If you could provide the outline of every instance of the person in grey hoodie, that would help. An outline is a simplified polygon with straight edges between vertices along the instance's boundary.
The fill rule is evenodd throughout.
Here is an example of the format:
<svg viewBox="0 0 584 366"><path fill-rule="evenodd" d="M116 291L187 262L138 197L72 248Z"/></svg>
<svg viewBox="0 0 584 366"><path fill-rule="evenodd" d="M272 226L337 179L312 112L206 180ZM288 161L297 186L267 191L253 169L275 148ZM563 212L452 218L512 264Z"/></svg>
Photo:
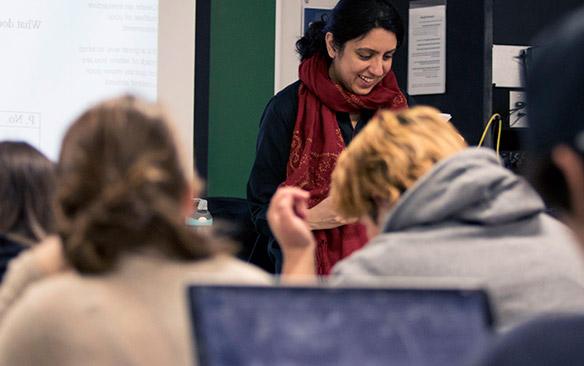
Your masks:
<svg viewBox="0 0 584 366"><path fill-rule="evenodd" d="M483 283L490 293L499 330L504 330L539 314L578 311L584 309L584 265L569 231L559 222L545 214L542 200L523 179L502 167L497 156L490 150L469 148L451 124L443 119L437 111L428 107L418 107L395 114L389 111L379 112L340 157L333 174L331 197L339 212L347 218L359 218L368 228L370 243L333 267L331 282L338 284L361 284L383 277L403 277L443 279L452 284L466 284L470 279ZM275 195L268 213L269 223L284 251L283 275L314 275L313 251L316 244L304 220L307 194L298 188L284 186Z"/></svg>
<svg viewBox="0 0 584 366"><path fill-rule="evenodd" d="M529 177L548 205L558 213L558 217L570 227L584 246L584 64L584 5L557 23L545 28L530 44L535 45L527 70L527 94L529 125L524 147L529 153ZM476 365L485 366L537 366L584 365L584 314L542 317L517 328L497 339Z"/></svg>

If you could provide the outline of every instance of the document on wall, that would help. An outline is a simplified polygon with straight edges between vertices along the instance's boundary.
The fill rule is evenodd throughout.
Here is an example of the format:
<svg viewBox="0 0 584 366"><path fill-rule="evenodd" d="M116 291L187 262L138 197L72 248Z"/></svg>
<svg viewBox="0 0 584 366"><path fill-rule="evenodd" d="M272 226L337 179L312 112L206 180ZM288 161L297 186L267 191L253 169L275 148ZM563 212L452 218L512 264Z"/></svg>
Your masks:
<svg viewBox="0 0 584 366"><path fill-rule="evenodd" d="M529 46L497 45L493 45L493 51L492 55L493 59L492 66L493 83L498 87L515 88L519 88L523 87L523 84L521 76L522 68L522 59L521 52L529 48Z"/></svg>
<svg viewBox="0 0 584 366"><path fill-rule="evenodd" d="M436 94L445 93L446 73L446 0L420 0L410 2L408 38L408 94L413 95Z"/></svg>

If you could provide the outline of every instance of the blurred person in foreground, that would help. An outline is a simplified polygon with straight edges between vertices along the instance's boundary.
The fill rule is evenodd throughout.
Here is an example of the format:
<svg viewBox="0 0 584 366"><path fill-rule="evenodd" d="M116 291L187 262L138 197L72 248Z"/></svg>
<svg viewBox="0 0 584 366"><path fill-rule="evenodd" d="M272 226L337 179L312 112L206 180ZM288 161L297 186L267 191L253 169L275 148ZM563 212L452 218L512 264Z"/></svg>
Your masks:
<svg viewBox="0 0 584 366"><path fill-rule="evenodd" d="M547 203L573 231L584 246L584 17L584 8L580 8L566 19L542 32L535 40L534 56L527 71L527 87L529 126L526 146L529 153L530 171L526 172ZM496 365L531 366L584 365L584 308L580 308L582 315L567 315L543 317L527 324L498 339L478 364L486 366Z"/></svg>
<svg viewBox="0 0 584 366"><path fill-rule="evenodd" d="M417 107L397 113L386 111L377 114L341 155L332 176L331 196L338 211L346 217L361 217L371 239L365 247L333 267L331 282L336 283L362 284L384 278L399 277L445 279L462 285L473 279L485 284L490 293L499 329L505 330L538 314L553 312L575 311L584 308L584 266L569 232L561 223L545 214L543 202L532 188L522 179L503 167L495 153L487 149L469 149L454 127L440 116L437 110L427 107ZM268 216L271 227L283 249L284 259L283 274L289 277L315 274L313 255L315 241L305 220L308 193L295 188L282 188L273 197Z"/></svg>
<svg viewBox="0 0 584 366"><path fill-rule="evenodd" d="M64 139L57 168L57 191L56 220L62 243L54 242L17 259L19 271L4 283L13 292L22 294L4 314L0 328L0 365L81 365L85 364L120 365L192 365L194 361L192 334L187 310L186 283L238 283L269 284L269 275L230 256L230 246L195 231L185 225L185 217L190 213L192 198L199 193L200 182L187 172L167 117L158 106L130 96L126 96L101 103L82 114L68 130Z"/></svg>

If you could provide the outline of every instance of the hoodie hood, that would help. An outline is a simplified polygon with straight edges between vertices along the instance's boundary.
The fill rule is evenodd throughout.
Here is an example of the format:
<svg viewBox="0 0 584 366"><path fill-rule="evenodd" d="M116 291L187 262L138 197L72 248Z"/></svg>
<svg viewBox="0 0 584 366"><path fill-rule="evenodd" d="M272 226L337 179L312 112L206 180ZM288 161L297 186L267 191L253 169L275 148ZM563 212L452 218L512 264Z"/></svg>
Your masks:
<svg viewBox="0 0 584 366"><path fill-rule="evenodd" d="M496 225L511 222L541 213L544 209L544 204L535 191L522 179L501 165L498 157L492 150L469 148L438 163L412 187L405 192L390 212L385 222L384 231L389 232L407 229L412 226L429 225L455 221L485 225Z"/></svg>

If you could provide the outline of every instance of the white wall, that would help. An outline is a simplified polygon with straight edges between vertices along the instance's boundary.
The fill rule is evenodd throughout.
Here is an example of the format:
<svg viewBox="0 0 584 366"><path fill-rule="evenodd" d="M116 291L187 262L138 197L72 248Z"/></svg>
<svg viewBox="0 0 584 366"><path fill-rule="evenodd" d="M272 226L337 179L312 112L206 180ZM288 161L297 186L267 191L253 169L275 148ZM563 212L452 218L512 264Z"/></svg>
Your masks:
<svg viewBox="0 0 584 366"><path fill-rule="evenodd" d="M159 41L158 48L159 52L158 73L158 98L168 109L176 124L179 138L186 151L186 162L189 167L193 167L194 137L194 93L195 33L195 6L196 0L159 0Z"/></svg>
<svg viewBox="0 0 584 366"><path fill-rule="evenodd" d="M299 58L295 50L295 43L303 34L303 12L304 8L320 8L329 9L334 7L338 0L276 0L275 45L275 77L274 81L275 94L289 84L298 79L298 72Z"/></svg>

